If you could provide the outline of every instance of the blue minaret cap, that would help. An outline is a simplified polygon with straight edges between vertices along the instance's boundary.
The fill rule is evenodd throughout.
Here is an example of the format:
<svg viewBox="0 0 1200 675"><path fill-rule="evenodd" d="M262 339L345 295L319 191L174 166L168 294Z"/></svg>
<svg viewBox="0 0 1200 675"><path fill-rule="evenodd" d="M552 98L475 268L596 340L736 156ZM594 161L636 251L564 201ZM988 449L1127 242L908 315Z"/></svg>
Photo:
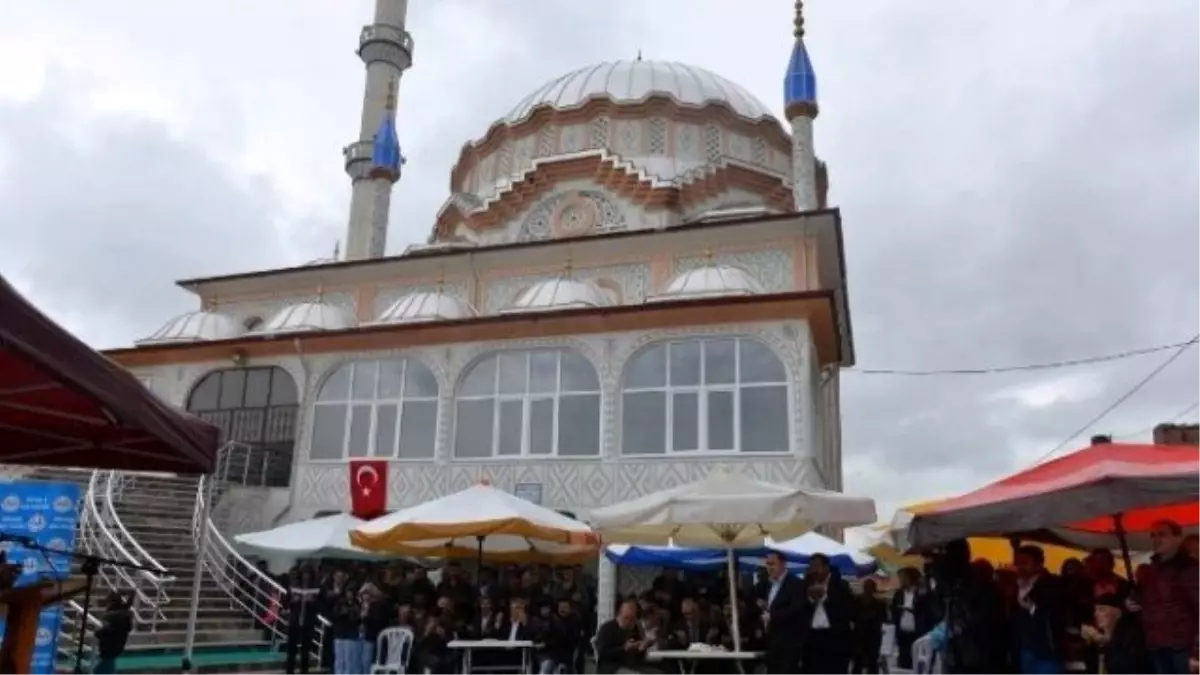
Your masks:
<svg viewBox="0 0 1200 675"><path fill-rule="evenodd" d="M795 41L785 77L784 86L785 109L789 119L799 115L815 116L817 111L817 83L814 69L803 40L804 30L804 21L802 13L802 1L796 1Z"/></svg>
<svg viewBox="0 0 1200 675"><path fill-rule="evenodd" d="M381 121L380 127L374 136L372 150L372 164L374 168L389 169L398 173L402 160L395 124L394 115L389 113Z"/></svg>
<svg viewBox="0 0 1200 675"><path fill-rule="evenodd" d="M396 130L394 109L395 105L395 88L393 82L389 87L388 100L378 129L373 137L372 152L372 175L379 177L386 177L395 180L399 177L400 169L405 160L401 152Z"/></svg>

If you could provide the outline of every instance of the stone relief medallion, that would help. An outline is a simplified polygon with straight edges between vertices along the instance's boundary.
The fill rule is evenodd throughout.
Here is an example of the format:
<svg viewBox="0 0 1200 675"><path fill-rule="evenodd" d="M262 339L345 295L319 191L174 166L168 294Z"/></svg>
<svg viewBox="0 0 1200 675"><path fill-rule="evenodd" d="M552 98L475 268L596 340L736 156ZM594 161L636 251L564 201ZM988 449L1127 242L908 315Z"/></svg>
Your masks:
<svg viewBox="0 0 1200 675"><path fill-rule="evenodd" d="M561 200L554 210L551 219L551 225L553 236L557 238L579 236L589 234L595 229L600 219L599 209L594 201L580 195L570 195Z"/></svg>

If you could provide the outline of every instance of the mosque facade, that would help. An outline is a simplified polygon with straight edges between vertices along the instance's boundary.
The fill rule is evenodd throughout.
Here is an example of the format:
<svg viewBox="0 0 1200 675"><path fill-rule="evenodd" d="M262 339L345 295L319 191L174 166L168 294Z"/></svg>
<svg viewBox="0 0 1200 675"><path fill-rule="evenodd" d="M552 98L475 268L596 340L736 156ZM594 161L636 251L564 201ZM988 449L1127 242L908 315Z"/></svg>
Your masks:
<svg viewBox="0 0 1200 675"><path fill-rule="evenodd" d="M786 124L747 89L699 66L643 59L592 64L546 81L462 148L427 242L384 256L390 195L401 183L404 159L396 137L402 75L413 63L413 41L405 27L406 0L377 0L374 20L360 35L359 54L367 69L361 129L343 155L352 193L344 259L177 282L195 295L198 306L130 347L107 352L163 398L220 425L232 448L222 462L223 477L249 486L228 491L220 506L231 534L348 508L351 458L386 459L389 509L412 505L486 480L523 497L585 517L590 509L697 479L717 467L733 467L771 482L842 489L839 370L854 363L839 211L827 205L828 170L815 154L816 80L804 43L800 2L796 9L795 46L784 77Z"/></svg>

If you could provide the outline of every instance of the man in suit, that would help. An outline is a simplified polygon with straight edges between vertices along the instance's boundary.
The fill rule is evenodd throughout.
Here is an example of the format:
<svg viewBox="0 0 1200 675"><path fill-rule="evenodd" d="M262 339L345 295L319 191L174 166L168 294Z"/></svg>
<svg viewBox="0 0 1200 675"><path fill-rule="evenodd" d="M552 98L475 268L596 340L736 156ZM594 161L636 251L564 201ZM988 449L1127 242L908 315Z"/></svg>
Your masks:
<svg viewBox="0 0 1200 675"><path fill-rule="evenodd" d="M621 603L614 618L601 625L595 637L595 649L597 657L596 672L602 674L640 672L644 666L645 655L651 644L638 625L638 605L636 601L628 599Z"/></svg>
<svg viewBox="0 0 1200 675"><path fill-rule="evenodd" d="M897 664L900 669L912 670L912 644L919 638L924 635L933 627L931 601L929 594L923 587L920 572L914 567L904 567L897 574L901 586L893 595L891 601L891 619L894 626L894 632L897 651Z"/></svg>
<svg viewBox="0 0 1200 675"><path fill-rule="evenodd" d="M800 581L788 574L785 560L778 553L772 552L765 557L768 584L765 610L762 615L766 636L766 650L765 659L768 673L777 674L796 673L800 659L801 636L804 631L804 621L805 612L803 591Z"/></svg>
<svg viewBox="0 0 1200 675"><path fill-rule="evenodd" d="M822 554L814 554L811 558L803 581L802 600L803 611L802 630L804 631L801 656L801 673L847 673L852 650L852 631L856 608L854 596L848 584L830 564L828 559Z"/></svg>
<svg viewBox="0 0 1200 675"><path fill-rule="evenodd" d="M509 612L500 629L494 636L502 641L514 642L533 641L536 636L527 613L528 601L524 598L512 598L509 605ZM519 666L523 660L519 651L501 655L501 664L513 667Z"/></svg>

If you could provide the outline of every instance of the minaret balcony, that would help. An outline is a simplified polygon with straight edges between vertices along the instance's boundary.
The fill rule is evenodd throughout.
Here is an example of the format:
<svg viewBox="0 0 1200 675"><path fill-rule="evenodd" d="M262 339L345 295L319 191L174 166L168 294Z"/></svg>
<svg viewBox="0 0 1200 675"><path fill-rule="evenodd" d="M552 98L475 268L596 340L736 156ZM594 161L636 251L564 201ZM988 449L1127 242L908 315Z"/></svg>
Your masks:
<svg viewBox="0 0 1200 675"><path fill-rule="evenodd" d="M371 139L355 141L343 148L345 172L354 180L369 178L372 168L373 144Z"/></svg>
<svg viewBox="0 0 1200 675"><path fill-rule="evenodd" d="M360 46L357 53L366 64L378 61L389 63L401 73L412 65L413 41L411 35L401 27L384 24L372 24L364 27L360 35Z"/></svg>

